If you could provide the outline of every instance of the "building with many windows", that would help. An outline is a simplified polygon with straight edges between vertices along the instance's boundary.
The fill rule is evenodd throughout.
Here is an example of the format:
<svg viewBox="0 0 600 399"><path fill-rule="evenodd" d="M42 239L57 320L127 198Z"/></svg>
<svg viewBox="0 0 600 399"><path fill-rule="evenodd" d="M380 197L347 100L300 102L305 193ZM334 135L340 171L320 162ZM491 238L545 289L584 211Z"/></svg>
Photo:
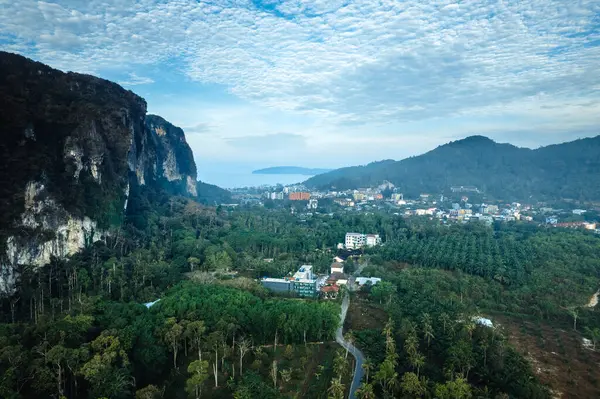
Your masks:
<svg viewBox="0 0 600 399"><path fill-rule="evenodd" d="M346 233L345 240L345 247L348 249L356 249L365 246L366 242L366 236L365 234L357 233Z"/></svg>
<svg viewBox="0 0 600 399"><path fill-rule="evenodd" d="M377 234L372 234L350 233L346 233L345 240L345 245L346 249L356 249L361 248L366 246L371 247L376 246L381 244L381 237Z"/></svg>
<svg viewBox="0 0 600 399"><path fill-rule="evenodd" d="M302 265L299 269L292 277L282 278L263 278L260 283L266 288L274 292L283 293L294 293L299 296L306 297L315 297L317 294L317 281L313 274L311 265Z"/></svg>

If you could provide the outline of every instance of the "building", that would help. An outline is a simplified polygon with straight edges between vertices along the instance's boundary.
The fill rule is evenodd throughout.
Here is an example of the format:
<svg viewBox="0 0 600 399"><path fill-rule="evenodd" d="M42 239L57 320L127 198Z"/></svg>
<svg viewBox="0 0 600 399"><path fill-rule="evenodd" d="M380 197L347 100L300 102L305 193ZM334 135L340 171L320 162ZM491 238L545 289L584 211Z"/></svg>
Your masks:
<svg viewBox="0 0 600 399"><path fill-rule="evenodd" d="M318 200L313 198L311 198L308 203L307 206L308 209L317 209L318 205Z"/></svg>
<svg viewBox="0 0 600 399"><path fill-rule="evenodd" d="M293 290L300 296L308 297L312 297L316 296L316 280L314 277L311 265L302 265L297 272L293 275Z"/></svg>
<svg viewBox="0 0 600 399"><path fill-rule="evenodd" d="M381 244L381 239L379 235L377 234L367 234L366 237L366 243L367 247L371 247L376 246Z"/></svg>
<svg viewBox="0 0 600 399"><path fill-rule="evenodd" d="M480 192L478 188L474 186L453 186L452 185L451 190L453 193L462 192L474 192L478 193Z"/></svg>
<svg viewBox="0 0 600 399"><path fill-rule="evenodd" d="M290 293L292 290L292 282L289 280L281 278L261 278L261 284L266 288L271 291L279 293Z"/></svg>
<svg viewBox="0 0 600 399"><path fill-rule="evenodd" d="M339 294L340 287L336 285L327 285L320 288L320 294L323 299L333 299L337 298L338 292Z"/></svg>
<svg viewBox="0 0 600 399"><path fill-rule="evenodd" d="M353 194L353 197L355 201L364 201L366 198L366 194L359 192L357 192Z"/></svg>
<svg viewBox="0 0 600 399"><path fill-rule="evenodd" d="M310 200L310 193L306 192L291 192L288 197L290 201L291 200L293 201L297 200L301 200L306 201Z"/></svg>
<svg viewBox="0 0 600 399"><path fill-rule="evenodd" d="M402 193L394 193L392 194L391 195L391 199L396 202L401 201L404 199Z"/></svg>
<svg viewBox="0 0 600 399"><path fill-rule="evenodd" d="M363 247L366 243L366 235L358 233L346 233L345 240L345 247L348 249L355 249Z"/></svg>
<svg viewBox="0 0 600 399"><path fill-rule="evenodd" d="M586 211L587 210L580 209L576 209L572 210L572 212L574 215L580 215L580 216L584 214Z"/></svg>
<svg viewBox="0 0 600 399"><path fill-rule="evenodd" d="M348 276L342 273L332 273L326 281L325 285L335 285L339 286L343 285L347 285L348 280Z"/></svg>
<svg viewBox="0 0 600 399"><path fill-rule="evenodd" d="M546 224L556 225L558 223L558 219L555 217L547 217L546 220Z"/></svg>
<svg viewBox="0 0 600 399"><path fill-rule="evenodd" d="M344 273L344 267L342 263L338 262L335 262L331 264L330 271L331 274L336 273Z"/></svg>
<svg viewBox="0 0 600 399"><path fill-rule="evenodd" d="M283 293L294 293L299 296L306 297L315 297L317 293L317 281L314 277L311 265L302 265L299 269L291 278L263 278L260 283L266 288L274 292Z"/></svg>

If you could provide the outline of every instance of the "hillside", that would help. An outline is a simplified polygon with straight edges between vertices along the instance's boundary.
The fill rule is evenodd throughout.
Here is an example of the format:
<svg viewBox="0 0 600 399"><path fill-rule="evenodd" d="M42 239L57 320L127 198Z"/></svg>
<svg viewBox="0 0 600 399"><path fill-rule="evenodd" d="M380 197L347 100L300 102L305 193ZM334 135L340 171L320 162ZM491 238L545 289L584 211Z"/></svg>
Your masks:
<svg viewBox="0 0 600 399"><path fill-rule="evenodd" d="M467 138L446 144L424 154L399 161L388 160L361 166L338 169L328 173L310 178L305 182L308 187L347 189L374 186L386 180L394 184L401 191L407 195L412 196L425 192L436 193L448 193L451 186L474 186L493 197L505 199L550 199L569 198L579 200L596 200L600 198L600 189L597 184L589 184L600 176L600 136L544 147L534 150L498 143L481 136L472 136Z"/></svg>
<svg viewBox="0 0 600 399"><path fill-rule="evenodd" d="M252 171L253 174L292 174L307 175L311 176L326 173L331 171L331 169L313 168L309 168L294 166L279 166L275 167L271 167Z"/></svg>

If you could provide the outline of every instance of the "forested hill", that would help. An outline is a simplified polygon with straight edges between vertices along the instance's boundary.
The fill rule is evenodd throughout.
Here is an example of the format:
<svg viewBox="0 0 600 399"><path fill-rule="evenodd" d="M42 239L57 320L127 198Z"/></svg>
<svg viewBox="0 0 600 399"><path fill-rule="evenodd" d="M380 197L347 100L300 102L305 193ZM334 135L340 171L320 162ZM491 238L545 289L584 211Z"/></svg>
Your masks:
<svg viewBox="0 0 600 399"><path fill-rule="evenodd" d="M310 178L305 182L308 187L347 189L374 186L386 180L394 184L406 195L413 196L422 193L440 193L449 192L451 186L475 186L489 195L497 198L521 200L530 198L539 199L554 199L567 198L579 200L600 200L600 186L594 183L600 175L600 136L540 148L533 150L495 142L488 138L480 136L472 136L464 139L448 143L424 154L399 161L388 160L355 167L344 168Z"/></svg>

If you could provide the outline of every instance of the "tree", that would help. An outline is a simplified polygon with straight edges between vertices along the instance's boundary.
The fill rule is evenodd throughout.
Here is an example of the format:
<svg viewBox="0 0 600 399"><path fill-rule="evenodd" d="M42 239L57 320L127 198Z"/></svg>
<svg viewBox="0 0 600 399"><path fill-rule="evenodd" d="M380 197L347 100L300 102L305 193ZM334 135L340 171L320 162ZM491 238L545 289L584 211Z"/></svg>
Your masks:
<svg viewBox="0 0 600 399"><path fill-rule="evenodd" d="M201 389L204 382L208 377L208 361L197 360L190 363L188 367L188 372L190 376L186 382L186 390L190 396L194 397L197 399L199 399L201 394Z"/></svg>
<svg viewBox="0 0 600 399"><path fill-rule="evenodd" d="M428 348L431 340L435 338L432 325L431 317L428 313L424 313L422 316L422 326L423 336L427 343Z"/></svg>
<svg viewBox="0 0 600 399"><path fill-rule="evenodd" d="M188 263L190 267L190 272L193 272L198 265L200 264L200 260L198 258L194 257L189 257L187 260Z"/></svg>
<svg viewBox="0 0 600 399"><path fill-rule="evenodd" d="M173 367L177 369L177 356L181 345L181 341L183 330L182 325L178 324L175 318L170 318L165 322L165 326L163 338L165 342L169 345L172 351L173 355Z"/></svg>
<svg viewBox="0 0 600 399"><path fill-rule="evenodd" d="M369 382L369 375L371 370L373 366L369 358L367 358L362 365L362 367L365 373L366 381L367 385Z"/></svg>
<svg viewBox="0 0 600 399"><path fill-rule="evenodd" d="M122 397L127 396L128 388L132 386L132 382L126 368L129 364L128 357L119 340L116 336L112 335L107 331L105 331L90 344L92 350L94 354L90 360L82 366L81 373L91 386L91 395L97 397L101 396L114 397Z"/></svg>
<svg viewBox="0 0 600 399"><path fill-rule="evenodd" d="M441 399L468 399L472 397L471 388L466 379L467 378L458 378L452 381L448 381L444 384L436 384L435 391L436 398Z"/></svg>
<svg viewBox="0 0 600 399"><path fill-rule="evenodd" d="M159 399L162 397L163 391L154 385L149 385L145 387L136 391L135 398L136 399Z"/></svg>
<svg viewBox="0 0 600 399"><path fill-rule="evenodd" d="M274 387L275 388L277 388L277 383L278 369L278 365L276 360L273 360L272 363L270 370L270 375L272 379Z"/></svg>
<svg viewBox="0 0 600 399"><path fill-rule="evenodd" d="M344 336L344 340L349 344L346 348L345 356L346 360L348 355L350 345L353 345L355 341L354 334L353 336L352 330L349 330Z"/></svg>
<svg viewBox="0 0 600 399"><path fill-rule="evenodd" d="M402 377L400 385L401 390L410 397L413 398L423 397L427 391L427 380L423 377L419 378L417 374L410 372L406 372Z"/></svg>
<svg viewBox="0 0 600 399"><path fill-rule="evenodd" d="M330 387L328 389L328 399L343 399L345 387L342 383L340 378L336 378L334 377L331 381Z"/></svg>
<svg viewBox="0 0 600 399"><path fill-rule="evenodd" d="M422 354L418 352L409 355L409 360L412 366L416 369L417 373L418 377L420 373L420 369L425 363L425 356Z"/></svg>
<svg viewBox="0 0 600 399"><path fill-rule="evenodd" d="M362 384L361 385L356 391L356 395L358 399L375 399L376 397L374 392L373 385L367 382Z"/></svg>
<svg viewBox="0 0 600 399"><path fill-rule="evenodd" d="M251 348L250 341L244 337L242 337L242 339L238 341L239 359L239 368L240 376L244 375L243 374L243 359L244 357Z"/></svg>
<svg viewBox="0 0 600 399"><path fill-rule="evenodd" d="M204 322L200 320L189 322L186 327L186 335L191 339L192 345L198 352L198 360L202 360L202 345L204 340L204 336L206 329Z"/></svg>
<svg viewBox="0 0 600 399"><path fill-rule="evenodd" d="M577 310L578 309L574 307L569 309L568 310L570 315L572 316L573 320L573 329L576 330L577 330L577 320L579 315Z"/></svg>

